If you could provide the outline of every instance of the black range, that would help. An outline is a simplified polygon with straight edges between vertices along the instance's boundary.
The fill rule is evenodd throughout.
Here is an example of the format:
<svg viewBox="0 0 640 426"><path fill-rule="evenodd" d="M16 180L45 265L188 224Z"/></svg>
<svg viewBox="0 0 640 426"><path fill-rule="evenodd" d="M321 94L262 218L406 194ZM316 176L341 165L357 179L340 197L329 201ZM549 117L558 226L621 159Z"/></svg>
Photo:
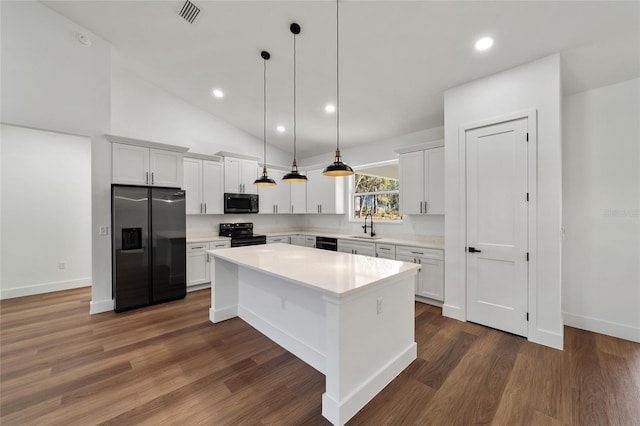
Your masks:
<svg viewBox="0 0 640 426"><path fill-rule="evenodd" d="M231 237L231 247L238 247L263 244L266 244L266 235L253 234L253 223L220 223L219 228L219 236Z"/></svg>

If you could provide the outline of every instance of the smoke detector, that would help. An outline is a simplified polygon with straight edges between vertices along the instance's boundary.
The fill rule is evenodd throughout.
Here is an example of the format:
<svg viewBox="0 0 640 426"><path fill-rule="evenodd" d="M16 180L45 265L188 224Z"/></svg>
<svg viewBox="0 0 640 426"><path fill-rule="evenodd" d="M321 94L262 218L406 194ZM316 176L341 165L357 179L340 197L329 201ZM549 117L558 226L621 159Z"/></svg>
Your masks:
<svg viewBox="0 0 640 426"><path fill-rule="evenodd" d="M194 24L200 13L201 9L191 2L191 1L187 0L186 1L178 12L179 17L180 16L190 24Z"/></svg>
<svg viewBox="0 0 640 426"><path fill-rule="evenodd" d="M81 44L86 47L91 47L92 43L91 39L84 34L82 33L76 32L75 35L75 39Z"/></svg>

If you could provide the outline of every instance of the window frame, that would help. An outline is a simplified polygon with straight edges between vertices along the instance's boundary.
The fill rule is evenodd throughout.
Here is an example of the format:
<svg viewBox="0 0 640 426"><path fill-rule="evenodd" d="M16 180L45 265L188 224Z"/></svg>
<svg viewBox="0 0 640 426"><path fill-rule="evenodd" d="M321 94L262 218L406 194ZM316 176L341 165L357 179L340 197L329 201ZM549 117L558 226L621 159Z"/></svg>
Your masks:
<svg viewBox="0 0 640 426"><path fill-rule="evenodd" d="M355 210L355 204L354 199L356 195L389 194L398 194L398 198L399 208L401 204L400 199L400 180L398 177L399 187L397 191L385 191L377 192L355 193L355 175L360 170L378 166L382 166L392 164L397 164L399 168L399 159L391 160L352 167L355 174L348 176L347 183L348 187L346 191L347 201L347 208L348 222L353 223L364 223L364 218L354 218ZM404 220L404 216L400 210L401 218L397 220L390 220L376 219L376 224L395 225L401 225Z"/></svg>

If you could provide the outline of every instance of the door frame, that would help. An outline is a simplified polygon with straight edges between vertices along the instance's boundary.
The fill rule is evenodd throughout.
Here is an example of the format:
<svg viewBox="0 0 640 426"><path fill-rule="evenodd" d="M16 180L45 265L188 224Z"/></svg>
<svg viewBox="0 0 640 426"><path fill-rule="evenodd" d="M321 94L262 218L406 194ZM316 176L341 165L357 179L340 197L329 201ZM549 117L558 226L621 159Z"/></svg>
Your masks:
<svg viewBox="0 0 640 426"><path fill-rule="evenodd" d="M527 149L527 183L529 195L529 201L527 211L527 235L529 258L528 272L527 309L529 314L527 328L527 337L529 341L537 321L537 185L537 110L532 108L489 118L464 124L458 128L459 181L460 187L458 204L459 208L460 228L458 244L460 248L465 248L467 244L467 190L466 133L471 130L524 118L527 118L527 130L529 137ZM465 268L462 275L464 279L464 296L462 302L462 314L466 322L467 318L467 261L466 256L460 267Z"/></svg>

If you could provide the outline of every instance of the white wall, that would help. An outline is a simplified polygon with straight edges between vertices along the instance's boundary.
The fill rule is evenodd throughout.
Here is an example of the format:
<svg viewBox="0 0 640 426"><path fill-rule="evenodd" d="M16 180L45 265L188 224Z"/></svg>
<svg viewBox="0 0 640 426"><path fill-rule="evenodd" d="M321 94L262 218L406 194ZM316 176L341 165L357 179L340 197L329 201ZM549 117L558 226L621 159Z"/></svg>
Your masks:
<svg viewBox="0 0 640 426"><path fill-rule="evenodd" d="M105 132L109 125L110 48L107 43L85 29L49 9L41 3L33 1L2 1L1 6L1 69L2 101L1 122L74 134L90 135ZM86 48L74 38L79 31L92 39L92 46Z"/></svg>
<svg viewBox="0 0 640 426"><path fill-rule="evenodd" d="M3 124L0 128L2 158L1 169L1 196L2 262L0 286L0 298L9 298L90 285L91 273L91 249L90 226L91 211L90 188L90 169L91 147L89 138L12 126ZM59 269L59 262L66 262L66 269Z"/></svg>
<svg viewBox="0 0 640 426"><path fill-rule="evenodd" d="M460 203L465 201L461 193L461 165L460 156L464 141L459 140L459 129L468 124L525 110L537 109L537 181L535 185L537 192L537 249L530 254L537 265L534 272L538 280L530 282L529 303L529 340L558 348L563 348L563 323L561 311L561 220L562 216L561 135L561 107L560 62L559 54L549 57L445 91L445 216L445 303L442 313L462 320L466 320L466 291L464 242L465 224L460 212Z"/></svg>
<svg viewBox="0 0 640 426"><path fill-rule="evenodd" d="M563 221L566 233L563 245L563 312L565 324L631 340L640 341L640 78L564 97L563 115Z"/></svg>
<svg viewBox="0 0 640 426"><path fill-rule="evenodd" d="M149 82L123 67L119 62L117 55L113 55L112 69L111 114L111 132L116 135L181 146L189 147L191 152L211 155L220 150L249 155L262 158L263 152L263 141L196 107ZM291 155L269 145L267 154L269 163L288 165L291 160Z"/></svg>

